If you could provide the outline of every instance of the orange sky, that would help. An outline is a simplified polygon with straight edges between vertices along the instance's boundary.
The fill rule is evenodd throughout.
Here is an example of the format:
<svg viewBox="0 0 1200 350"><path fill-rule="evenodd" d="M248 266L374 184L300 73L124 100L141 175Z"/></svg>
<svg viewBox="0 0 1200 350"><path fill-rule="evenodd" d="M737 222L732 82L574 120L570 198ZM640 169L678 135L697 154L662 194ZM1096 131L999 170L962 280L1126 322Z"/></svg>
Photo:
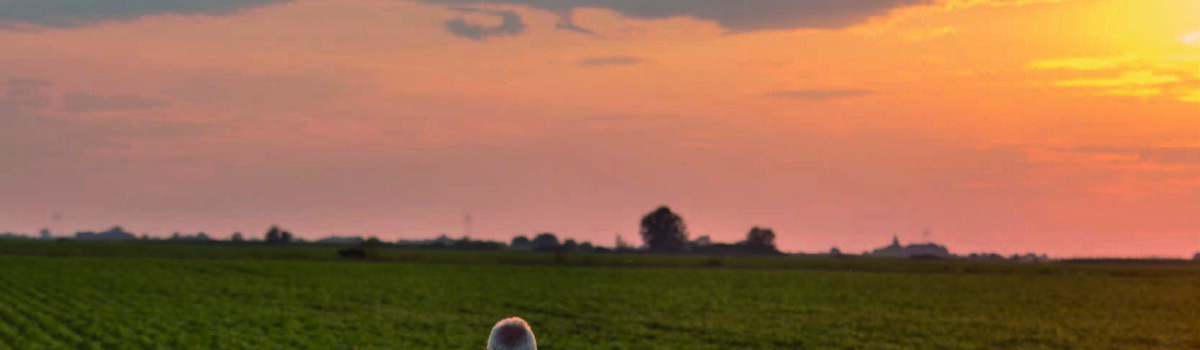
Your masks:
<svg viewBox="0 0 1200 350"><path fill-rule="evenodd" d="M257 235L273 222L311 239L333 234L377 235L387 240L463 234L465 213L473 217L472 237L501 239L544 231L610 246L618 233L634 241L640 216L665 203L683 215L694 237L706 234L721 242L741 239L752 225L773 227L785 251L860 251L890 242L936 240L956 252L1036 252L1062 256L1130 255L1189 256L1200 248L1200 2L1193 0L760 0L735 3L722 0L485 0L315 0L113 1L87 9L58 0L0 2L0 211L0 231L103 229L114 224L158 236L202 231L221 238L236 230Z"/></svg>

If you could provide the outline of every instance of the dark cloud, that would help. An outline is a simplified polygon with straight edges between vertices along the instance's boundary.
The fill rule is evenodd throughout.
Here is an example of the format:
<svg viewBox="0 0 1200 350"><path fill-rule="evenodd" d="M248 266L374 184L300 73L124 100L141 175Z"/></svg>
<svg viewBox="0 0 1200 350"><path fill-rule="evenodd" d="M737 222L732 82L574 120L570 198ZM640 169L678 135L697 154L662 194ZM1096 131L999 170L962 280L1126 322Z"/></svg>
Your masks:
<svg viewBox="0 0 1200 350"><path fill-rule="evenodd" d="M143 17L159 15L226 15L246 9L288 2L293 0L102 0L0 0L0 30L25 30L35 28L78 28L108 22L132 21Z"/></svg>
<svg viewBox="0 0 1200 350"><path fill-rule="evenodd" d="M937 0L715 0L419 0L427 3L457 6L466 5L512 5L529 7L557 13L562 17L557 27L583 33L591 33L591 31L576 25L570 16L574 10L588 8L611 10L628 17L642 19L664 19L678 17L686 17L714 22L733 32L797 29L837 29L859 24L872 17L885 15L898 8L919 5L935 4Z"/></svg>
<svg viewBox="0 0 1200 350"><path fill-rule="evenodd" d="M453 34L460 37L478 41L483 41L490 38L522 34L525 30L526 26L521 16L515 12L511 11L494 11L472 8L456 8L457 12L483 14L495 16L501 18L501 23L494 26L488 26L470 23L465 18L457 18L446 21L445 24L446 28Z"/></svg>
<svg viewBox="0 0 1200 350"><path fill-rule="evenodd" d="M581 65L594 66L613 66L634 65L646 62L646 60L638 57L626 56L604 56L600 57L593 57L584 59L577 62Z"/></svg>
<svg viewBox="0 0 1200 350"><path fill-rule="evenodd" d="M591 30L578 25L575 23L573 14L571 12L561 13L555 25L555 28L595 37L600 37L599 34Z"/></svg>
<svg viewBox="0 0 1200 350"><path fill-rule="evenodd" d="M121 111L148 109L164 106L169 104L165 101L147 98L139 96L129 95L113 95L109 96L95 95L84 93L74 93L66 96L63 105L62 110L68 112L77 113Z"/></svg>
<svg viewBox="0 0 1200 350"><path fill-rule="evenodd" d="M813 101L825 101L861 97L873 95L878 93L872 90L856 89L807 89L805 90L781 90L768 93L766 96L770 97L791 99Z"/></svg>

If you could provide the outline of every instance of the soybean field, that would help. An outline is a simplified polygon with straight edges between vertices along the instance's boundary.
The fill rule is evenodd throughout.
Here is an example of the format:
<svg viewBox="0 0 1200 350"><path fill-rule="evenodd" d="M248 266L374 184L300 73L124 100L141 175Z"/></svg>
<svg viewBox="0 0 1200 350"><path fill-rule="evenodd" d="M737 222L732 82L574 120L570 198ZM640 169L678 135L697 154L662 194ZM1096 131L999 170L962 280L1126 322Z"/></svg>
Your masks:
<svg viewBox="0 0 1200 350"><path fill-rule="evenodd" d="M0 255L0 348L26 349L127 348L194 349L483 349L491 324L510 315L524 317L534 329L540 349L801 349L860 348L883 349L965 349L1200 348L1200 270L1186 266L1158 267L965 265L960 263L895 261L839 262L782 258L739 265L740 258L696 258L696 263L625 266L598 263L636 259L606 256L553 258L553 254L513 253L508 259L472 260L472 254L425 254L381 262L221 253L218 258L176 258L146 254L10 254Z"/></svg>

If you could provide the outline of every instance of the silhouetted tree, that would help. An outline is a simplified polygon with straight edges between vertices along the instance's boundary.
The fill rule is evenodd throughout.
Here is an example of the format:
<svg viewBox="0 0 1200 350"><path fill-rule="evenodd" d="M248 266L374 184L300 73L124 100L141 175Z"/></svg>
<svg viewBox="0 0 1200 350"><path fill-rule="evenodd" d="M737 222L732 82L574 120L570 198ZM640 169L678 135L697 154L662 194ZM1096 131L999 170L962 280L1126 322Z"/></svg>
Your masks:
<svg viewBox="0 0 1200 350"><path fill-rule="evenodd" d="M270 244L285 244L291 241L292 235L290 232L283 230L278 227L273 225L268 231L265 236L266 242Z"/></svg>
<svg viewBox="0 0 1200 350"><path fill-rule="evenodd" d="M531 242L527 236L523 235L519 235L512 238L510 245L511 247L520 248L526 247L530 246Z"/></svg>
<svg viewBox="0 0 1200 350"><path fill-rule="evenodd" d="M362 249L365 253L365 257L370 258L378 258L380 254L379 251L383 247L384 243L378 238L374 236L371 236L362 243Z"/></svg>
<svg viewBox="0 0 1200 350"><path fill-rule="evenodd" d="M615 245L614 249L618 251L633 250L632 246L626 241L624 239L620 234L617 234L616 237Z"/></svg>
<svg viewBox="0 0 1200 350"><path fill-rule="evenodd" d="M775 238L776 236L772 229L767 228L753 227L747 235L745 244L748 249L755 252L777 252L775 245Z"/></svg>
<svg viewBox="0 0 1200 350"><path fill-rule="evenodd" d="M537 235L532 241L533 248L536 250L552 250L557 249L560 244L558 238L553 233L545 232Z"/></svg>
<svg viewBox="0 0 1200 350"><path fill-rule="evenodd" d="M833 247L830 251L830 256L835 257L843 257L844 255L842 251L838 248L837 247Z"/></svg>
<svg viewBox="0 0 1200 350"><path fill-rule="evenodd" d="M687 230L682 218L673 212L667 206L663 206L646 215L641 222L641 235L644 241L651 251L662 252L666 252L681 251L685 246L687 242Z"/></svg>
<svg viewBox="0 0 1200 350"><path fill-rule="evenodd" d="M244 242L244 238L241 232L235 232L231 237L231 242L235 242L237 243Z"/></svg>
<svg viewBox="0 0 1200 350"><path fill-rule="evenodd" d="M561 246L563 251L568 251L568 252L577 250L578 248L578 243L573 239L567 239L567 240L563 242L562 246Z"/></svg>

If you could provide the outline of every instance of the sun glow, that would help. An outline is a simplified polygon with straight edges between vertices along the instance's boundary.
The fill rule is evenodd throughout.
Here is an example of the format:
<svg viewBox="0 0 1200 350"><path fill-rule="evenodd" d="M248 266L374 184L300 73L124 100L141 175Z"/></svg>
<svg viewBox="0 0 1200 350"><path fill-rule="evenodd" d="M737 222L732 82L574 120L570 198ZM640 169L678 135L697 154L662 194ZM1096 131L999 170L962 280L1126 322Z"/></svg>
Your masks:
<svg viewBox="0 0 1200 350"><path fill-rule="evenodd" d="M1200 46L1200 30L1198 30L1193 32L1185 34L1179 37L1181 42L1187 45L1196 46Z"/></svg>
<svg viewBox="0 0 1200 350"><path fill-rule="evenodd" d="M1139 1L1135 0L1099 0L1089 3L1078 18L1083 26L1089 29L1091 43L1128 51L1156 51L1171 50L1178 47L1181 42L1188 45L1200 45L1200 32L1197 27L1200 23L1200 1L1188 0Z"/></svg>

